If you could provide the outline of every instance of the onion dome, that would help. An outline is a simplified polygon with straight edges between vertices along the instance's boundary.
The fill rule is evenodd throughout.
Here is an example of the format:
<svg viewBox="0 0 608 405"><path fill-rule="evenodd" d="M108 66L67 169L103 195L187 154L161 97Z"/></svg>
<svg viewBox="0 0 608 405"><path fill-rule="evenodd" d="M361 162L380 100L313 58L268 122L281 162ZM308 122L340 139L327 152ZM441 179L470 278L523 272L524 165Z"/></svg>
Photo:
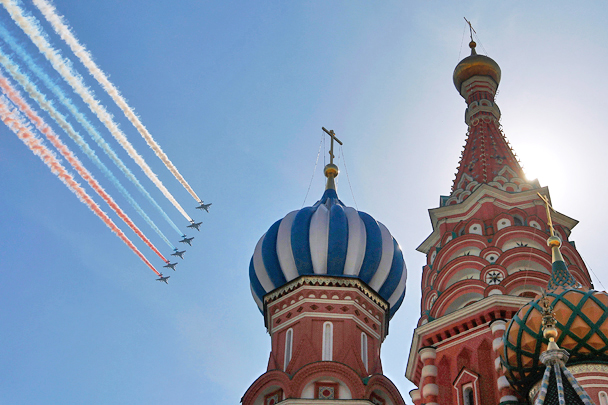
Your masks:
<svg viewBox="0 0 608 405"><path fill-rule="evenodd" d="M549 305L554 312L555 326L559 335L555 340L556 344L570 353L570 359L568 364L608 362L608 294L583 287L577 282L569 271L559 251L561 243L558 237L551 236L548 241L553 256L552 273L545 295ZM545 369L541 362L541 353L547 350L550 338L543 336L543 297L530 302L521 308L509 323L503 338L504 347L501 360L506 372L505 374L514 387L524 393L528 391L534 383L540 380Z"/></svg>
<svg viewBox="0 0 608 405"><path fill-rule="evenodd" d="M333 179L338 173L337 166L330 164L325 167L325 174L328 178L326 190L320 200L312 206L293 211L274 223L258 242L251 260L249 273L253 297L262 312L264 295L303 275L316 275L357 278L365 283L390 304L390 318L397 311L404 298L407 272L401 249L386 227L366 213L344 205L338 198Z"/></svg>
<svg viewBox="0 0 608 405"><path fill-rule="evenodd" d="M478 75L491 77L495 81L497 86L500 84L501 72L499 65L492 59L484 55L478 55L475 50L476 44L473 40L469 44L471 51L471 55L463 59L456 67L453 74L453 81L456 88L460 93L462 83L474 76Z"/></svg>

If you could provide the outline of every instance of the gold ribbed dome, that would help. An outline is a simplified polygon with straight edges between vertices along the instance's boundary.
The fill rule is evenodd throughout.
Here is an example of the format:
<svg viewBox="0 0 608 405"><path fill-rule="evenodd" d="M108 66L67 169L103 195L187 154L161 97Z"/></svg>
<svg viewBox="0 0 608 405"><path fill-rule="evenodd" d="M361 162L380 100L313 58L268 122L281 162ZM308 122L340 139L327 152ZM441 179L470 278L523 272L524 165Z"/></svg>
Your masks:
<svg viewBox="0 0 608 405"><path fill-rule="evenodd" d="M472 40L469 45L471 49L471 55L463 59L456 67L453 74L453 82L459 92L461 91L461 86L463 82L476 75L489 76L496 82L497 86L500 82L501 74L500 68L494 60L486 56L477 54L475 49L476 43Z"/></svg>

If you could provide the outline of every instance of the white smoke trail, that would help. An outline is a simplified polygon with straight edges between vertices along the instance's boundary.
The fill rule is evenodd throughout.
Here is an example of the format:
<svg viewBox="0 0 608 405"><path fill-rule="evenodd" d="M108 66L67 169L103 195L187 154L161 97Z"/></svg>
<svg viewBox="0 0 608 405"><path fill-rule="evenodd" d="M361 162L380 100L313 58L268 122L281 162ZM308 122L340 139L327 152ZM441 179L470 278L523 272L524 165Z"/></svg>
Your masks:
<svg viewBox="0 0 608 405"><path fill-rule="evenodd" d="M41 139L36 136L31 127L24 122L17 110L9 108L8 102L3 95L0 99L0 118L31 150L35 154L40 157L43 161L60 180L85 204L146 264L151 269L158 275L160 274L122 231L93 200L65 168L58 159L56 155L41 142Z"/></svg>
<svg viewBox="0 0 608 405"><path fill-rule="evenodd" d="M55 8L45 0L33 0L33 2L43 14L47 21L51 24L58 35L63 39L92 75L100 84L112 98L132 124L133 124L155 153L163 162L175 177L193 197L199 203L201 200L179 172L160 147L123 97L115 86L110 82L105 74L96 64L87 50L76 38L61 16L57 15Z"/></svg>
<svg viewBox="0 0 608 405"><path fill-rule="evenodd" d="M82 78L76 73L72 69L60 55L59 51L52 48L42 31L36 19L31 16L25 16L21 8L11 0L0 0L15 22L30 38L55 69L82 99L104 124L113 136L157 187L188 221L193 222L190 217L158 178L145 161L137 152L120 129L106 109L95 99L91 92L84 84Z"/></svg>

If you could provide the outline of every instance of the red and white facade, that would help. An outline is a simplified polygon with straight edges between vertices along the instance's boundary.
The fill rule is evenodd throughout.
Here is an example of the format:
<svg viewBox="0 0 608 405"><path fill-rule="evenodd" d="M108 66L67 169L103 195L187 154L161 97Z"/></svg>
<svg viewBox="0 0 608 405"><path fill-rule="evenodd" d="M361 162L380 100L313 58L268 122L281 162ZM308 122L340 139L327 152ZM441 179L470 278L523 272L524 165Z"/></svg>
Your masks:
<svg viewBox="0 0 608 405"><path fill-rule="evenodd" d="M421 316L414 334L405 376L418 387L410 393L414 405L449 404L459 405L488 404L518 404L521 399L510 386L501 369L499 354L506 321L547 286L551 270L551 252L546 243L549 234L545 206L537 193L549 197L548 188L540 188L537 181L528 181L500 128L500 111L494 101L500 73L498 68L498 78L480 74L464 77L459 91L467 103L465 119L468 126L467 139L451 194L443 197L439 208L429 210L433 232L417 249L428 257L422 276ZM584 287L591 287L591 281L585 265L573 243L568 243L570 234L577 221L559 213L552 216L556 232L563 241L562 253L571 273ZM496 69L489 65L481 68Z"/></svg>
<svg viewBox="0 0 608 405"><path fill-rule="evenodd" d="M267 329L272 339L268 370L253 383L242 398L243 405L306 404L399 405L405 403L396 387L382 372L379 349L388 332L388 303L364 283L354 278L323 276L302 276L264 296L264 317Z"/></svg>

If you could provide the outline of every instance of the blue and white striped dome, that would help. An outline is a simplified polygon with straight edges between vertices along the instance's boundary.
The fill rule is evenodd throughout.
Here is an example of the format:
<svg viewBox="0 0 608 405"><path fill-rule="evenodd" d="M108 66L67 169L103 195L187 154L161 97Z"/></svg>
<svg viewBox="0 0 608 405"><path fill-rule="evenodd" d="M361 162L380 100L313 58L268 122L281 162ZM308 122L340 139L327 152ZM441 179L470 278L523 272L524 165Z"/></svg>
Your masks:
<svg viewBox="0 0 608 405"><path fill-rule="evenodd" d="M252 294L261 311L263 307L263 296L273 290L302 275L324 275L359 278L390 304L390 318L397 310L404 299L407 272L401 249L386 227L367 214L346 206L339 200L335 189L328 188L321 199L314 206L291 212L282 219L275 222L257 244L249 269Z"/></svg>

